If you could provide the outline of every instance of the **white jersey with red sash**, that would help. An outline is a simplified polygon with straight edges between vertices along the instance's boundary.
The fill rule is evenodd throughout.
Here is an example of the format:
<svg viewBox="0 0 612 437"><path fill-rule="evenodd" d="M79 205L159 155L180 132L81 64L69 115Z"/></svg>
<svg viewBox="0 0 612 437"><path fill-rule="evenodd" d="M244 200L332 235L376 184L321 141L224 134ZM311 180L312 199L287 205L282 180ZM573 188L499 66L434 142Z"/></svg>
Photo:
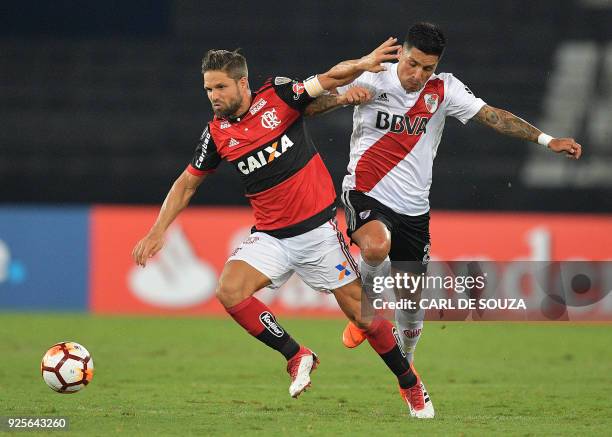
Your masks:
<svg viewBox="0 0 612 437"><path fill-rule="evenodd" d="M429 210L429 192L432 180L432 167L442 135L446 116L452 116L466 124L486 103L477 97L460 81L449 73L433 74L421 91L408 92L402 87L397 74L397 64L385 64L387 70L378 74L365 73L349 86L338 88L341 95L351 86L362 86L370 89L373 95L372 101L355 107L353 118L353 132L351 138L348 172L343 181L343 190L356 190L368 194L398 213L413 216L424 214Z"/></svg>

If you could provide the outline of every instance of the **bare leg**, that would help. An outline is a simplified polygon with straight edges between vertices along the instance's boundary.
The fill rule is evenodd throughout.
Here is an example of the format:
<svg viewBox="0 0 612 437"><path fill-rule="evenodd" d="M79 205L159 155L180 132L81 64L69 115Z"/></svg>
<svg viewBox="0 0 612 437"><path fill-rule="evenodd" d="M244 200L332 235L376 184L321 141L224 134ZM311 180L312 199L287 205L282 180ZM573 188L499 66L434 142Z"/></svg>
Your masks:
<svg viewBox="0 0 612 437"><path fill-rule="evenodd" d="M252 296L255 292L271 283L269 278L244 261L234 260L226 264L220 278L217 290L217 297L231 316L250 334L268 346L278 351L288 360L297 354L301 346L291 337L277 321L270 309L263 303Z"/></svg>

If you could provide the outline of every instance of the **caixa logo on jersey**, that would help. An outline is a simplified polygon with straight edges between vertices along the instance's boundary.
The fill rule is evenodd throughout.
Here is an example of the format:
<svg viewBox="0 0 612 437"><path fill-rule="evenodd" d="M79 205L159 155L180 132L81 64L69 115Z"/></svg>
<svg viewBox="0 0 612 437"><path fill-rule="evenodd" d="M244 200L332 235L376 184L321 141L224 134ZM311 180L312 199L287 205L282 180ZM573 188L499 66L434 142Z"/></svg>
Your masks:
<svg viewBox="0 0 612 437"><path fill-rule="evenodd" d="M260 168L265 166L279 157L295 144L292 142L286 134L281 137L281 139L274 142L272 144L257 152L244 158L237 163L237 167L245 176Z"/></svg>
<svg viewBox="0 0 612 437"><path fill-rule="evenodd" d="M260 321L267 330L273 335L280 338L284 335L284 331L279 325L276 321L273 315L270 312L266 311L261 313L259 317Z"/></svg>
<svg viewBox="0 0 612 437"><path fill-rule="evenodd" d="M407 115L390 114L382 111L378 111L376 119L376 128L386 130L392 133L400 133L404 132L408 135L420 135L426 132L426 128L429 118L418 116L411 117Z"/></svg>

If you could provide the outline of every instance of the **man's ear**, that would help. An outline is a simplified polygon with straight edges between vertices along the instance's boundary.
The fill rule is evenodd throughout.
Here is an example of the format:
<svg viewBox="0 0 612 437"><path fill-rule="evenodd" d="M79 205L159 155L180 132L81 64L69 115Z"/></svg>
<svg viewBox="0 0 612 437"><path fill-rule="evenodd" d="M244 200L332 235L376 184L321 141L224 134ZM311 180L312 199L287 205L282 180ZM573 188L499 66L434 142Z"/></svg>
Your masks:
<svg viewBox="0 0 612 437"><path fill-rule="evenodd" d="M241 77L238 82L241 88L243 89L247 89L249 88L248 79L247 77Z"/></svg>

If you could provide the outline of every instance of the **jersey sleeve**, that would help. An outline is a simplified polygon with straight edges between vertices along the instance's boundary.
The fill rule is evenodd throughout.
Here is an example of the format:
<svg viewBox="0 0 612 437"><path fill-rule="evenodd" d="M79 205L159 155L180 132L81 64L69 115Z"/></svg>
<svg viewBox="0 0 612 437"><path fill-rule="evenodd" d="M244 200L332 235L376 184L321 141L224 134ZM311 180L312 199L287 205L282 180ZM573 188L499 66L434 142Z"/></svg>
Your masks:
<svg viewBox="0 0 612 437"><path fill-rule="evenodd" d="M458 79L451 74L444 80L447 84L446 94L447 96L446 115L457 118L461 123L466 124L486 103L481 99L476 97L469 88Z"/></svg>
<svg viewBox="0 0 612 437"><path fill-rule="evenodd" d="M304 80L293 79L278 76L271 81L277 95L289 106L301 112L305 109L308 104L316 98L309 95L304 85Z"/></svg>
<svg viewBox="0 0 612 437"><path fill-rule="evenodd" d="M197 176L201 176L205 174L214 172L222 160L218 152L210 131L209 125L207 125L203 132L197 145L191 162L186 169L191 173Z"/></svg>

